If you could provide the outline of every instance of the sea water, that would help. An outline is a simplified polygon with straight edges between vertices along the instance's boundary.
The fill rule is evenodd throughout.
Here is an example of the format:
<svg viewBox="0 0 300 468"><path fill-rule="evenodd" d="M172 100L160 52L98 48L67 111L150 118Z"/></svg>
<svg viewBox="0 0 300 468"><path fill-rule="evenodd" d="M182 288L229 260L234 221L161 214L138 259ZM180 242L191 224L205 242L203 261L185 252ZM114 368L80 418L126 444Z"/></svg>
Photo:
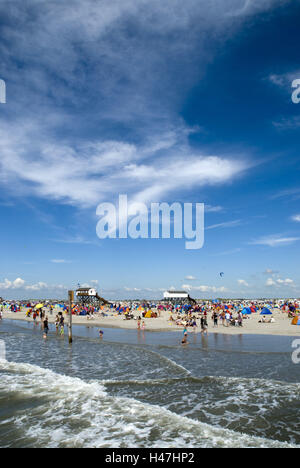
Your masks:
<svg viewBox="0 0 300 468"><path fill-rule="evenodd" d="M104 328L104 338L100 339L96 328L74 326L74 343L69 346L67 337L58 336L52 324L47 340L43 339L40 325L6 320L0 323L0 340L5 341L6 359L0 359L0 447L149 447L153 448L220 447L294 447L300 445L300 366L293 363L291 358L293 338L249 335L211 335L207 337L190 333L188 346L180 345L182 332L147 332Z"/></svg>

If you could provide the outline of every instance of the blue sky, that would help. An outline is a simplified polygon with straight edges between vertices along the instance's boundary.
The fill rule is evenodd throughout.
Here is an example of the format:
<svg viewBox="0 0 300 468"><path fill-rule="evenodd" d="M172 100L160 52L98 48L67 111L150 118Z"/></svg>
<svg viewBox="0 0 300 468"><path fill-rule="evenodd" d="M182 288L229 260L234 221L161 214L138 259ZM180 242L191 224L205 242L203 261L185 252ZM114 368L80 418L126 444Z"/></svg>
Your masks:
<svg viewBox="0 0 300 468"><path fill-rule="evenodd" d="M297 297L300 280L298 265L300 238L300 211L299 158L300 106L292 102L292 81L300 78L299 35L300 0L188 0L184 3L177 0L103 0L41 1L2 0L0 8L0 77L7 85L7 104L0 104L0 198L1 232L0 295L6 298L65 297L67 290L79 284L95 285L106 298L160 298L166 288L188 289L192 297ZM119 194L127 194L130 201L206 203L205 244L201 250L185 250L185 239L98 239L96 208L102 202L116 203Z"/></svg>

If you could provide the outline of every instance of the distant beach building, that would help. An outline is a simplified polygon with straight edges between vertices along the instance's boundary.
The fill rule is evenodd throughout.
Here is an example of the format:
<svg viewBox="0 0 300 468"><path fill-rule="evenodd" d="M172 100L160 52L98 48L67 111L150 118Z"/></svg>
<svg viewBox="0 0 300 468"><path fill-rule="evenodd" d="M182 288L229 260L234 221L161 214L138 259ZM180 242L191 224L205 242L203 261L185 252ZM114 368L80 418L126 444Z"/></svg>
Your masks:
<svg viewBox="0 0 300 468"><path fill-rule="evenodd" d="M173 300L178 299L182 300L189 299L189 295L187 292L183 291L167 291L165 292L164 293L164 299L167 300Z"/></svg>
<svg viewBox="0 0 300 468"><path fill-rule="evenodd" d="M97 295L96 289L87 287L88 288L78 288L76 292L76 296L79 297L84 297L86 296L93 297Z"/></svg>

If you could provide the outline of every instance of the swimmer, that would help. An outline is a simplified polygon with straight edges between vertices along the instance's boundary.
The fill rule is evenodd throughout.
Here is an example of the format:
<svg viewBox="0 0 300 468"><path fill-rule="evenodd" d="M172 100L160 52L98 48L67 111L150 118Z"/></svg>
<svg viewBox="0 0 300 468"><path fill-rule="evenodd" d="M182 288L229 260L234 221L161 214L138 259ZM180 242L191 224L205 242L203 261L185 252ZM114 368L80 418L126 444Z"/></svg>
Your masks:
<svg viewBox="0 0 300 468"><path fill-rule="evenodd" d="M102 340L104 332L101 330L99 330L99 336Z"/></svg>

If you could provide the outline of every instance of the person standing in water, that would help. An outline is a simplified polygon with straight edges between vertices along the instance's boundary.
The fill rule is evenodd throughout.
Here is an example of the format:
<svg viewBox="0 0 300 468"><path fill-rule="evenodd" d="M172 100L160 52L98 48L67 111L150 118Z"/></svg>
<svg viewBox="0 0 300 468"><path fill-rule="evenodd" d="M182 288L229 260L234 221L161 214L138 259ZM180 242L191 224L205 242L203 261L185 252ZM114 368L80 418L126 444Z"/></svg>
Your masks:
<svg viewBox="0 0 300 468"><path fill-rule="evenodd" d="M182 344L183 345L188 344L187 339L187 334L188 336L187 332L185 332L181 342Z"/></svg>
<svg viewBox="0 0 300 468"><path fill-rule="evenodd" d="M56 315L55 323L56 329L57 333L58 332L60 320L58 315Z"/></svg>
<svg viewBox="0 0 300 468"><path fill-rule="evenodd" d="M62 314L61 313L60 321L60 325L59 323L60 327L60 334L63 335L64 335L64 318Z"/></svg>
<svg viewBox="0 0 300 468"><path fill-rule="evenodd" d="M44 340L45 338L46 340L49 330L48 317L47 316L43 322L44 335L43 333Z"/></svg>

